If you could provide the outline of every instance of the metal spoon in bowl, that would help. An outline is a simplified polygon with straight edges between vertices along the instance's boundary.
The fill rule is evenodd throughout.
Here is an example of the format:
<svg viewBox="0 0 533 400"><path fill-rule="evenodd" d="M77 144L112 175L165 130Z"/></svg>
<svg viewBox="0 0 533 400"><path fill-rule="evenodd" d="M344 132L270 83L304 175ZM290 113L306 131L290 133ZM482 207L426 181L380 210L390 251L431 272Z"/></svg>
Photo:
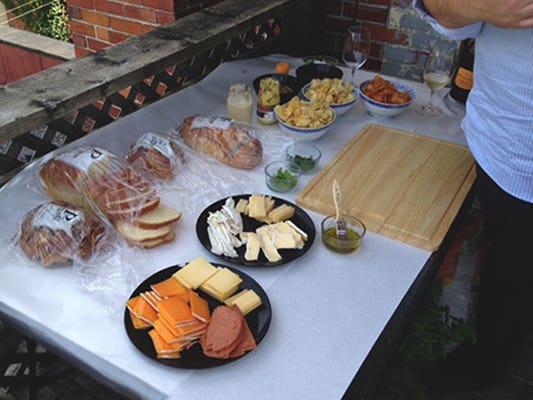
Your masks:
<svg viewBox="0 0 533 400"><path fill-rule="evenodd" d="M336 235L342 237L347 236L346 225L346 221L341 220L342 216L341 199L342 199L340 186L336 178L333 183L332 189L335 207L336 213Z"/></svg>

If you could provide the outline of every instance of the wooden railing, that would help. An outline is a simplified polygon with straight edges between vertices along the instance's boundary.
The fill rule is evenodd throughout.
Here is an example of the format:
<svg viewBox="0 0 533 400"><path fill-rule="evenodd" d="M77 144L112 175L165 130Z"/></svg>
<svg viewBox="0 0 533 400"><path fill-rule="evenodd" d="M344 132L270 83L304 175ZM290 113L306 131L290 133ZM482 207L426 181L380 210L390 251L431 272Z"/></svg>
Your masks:
<svg viewBox="0 0 533 400"><path fill-rule="evenodd" d="M136 110L201 79L223 61L276 51L285 51L288 43L298 43L294 33L304 36L309 3L303 0L271 0L267 1L228 0L194 13L175 22L88 56L71 61L0 88L0 185L6 182L27 162Z"/></svg>

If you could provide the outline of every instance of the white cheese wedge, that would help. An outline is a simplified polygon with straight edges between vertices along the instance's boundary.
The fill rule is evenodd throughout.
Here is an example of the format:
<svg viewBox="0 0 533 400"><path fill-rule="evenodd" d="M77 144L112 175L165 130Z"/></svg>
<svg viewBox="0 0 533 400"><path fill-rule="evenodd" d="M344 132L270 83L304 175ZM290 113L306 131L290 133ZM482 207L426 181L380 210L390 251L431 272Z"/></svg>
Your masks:
<svg viewBox="0 0 533 400"><path fill-rule="evenodd" d="M259 237L256 233L251 232L246 235L246 251L244 256L246 261L257 261L261 247L261 241Z"/></svg>
<svg viewBox="0 0 533 400"><path fill-rule="evenodd" d="M281 260L282 258L281 256L275 247L269 236L265 233L261 233L259 234L261 241L261 248L267 259L271 262L277 262Z"/></svg>
<svg viewBox="0 0 533 400"><path fill-rule="evenodd" d="M308 235L293 222L289 220L290 221L284 221L287 225L293 229L301 236L304 241L307 241L308 237Z"/></svg>

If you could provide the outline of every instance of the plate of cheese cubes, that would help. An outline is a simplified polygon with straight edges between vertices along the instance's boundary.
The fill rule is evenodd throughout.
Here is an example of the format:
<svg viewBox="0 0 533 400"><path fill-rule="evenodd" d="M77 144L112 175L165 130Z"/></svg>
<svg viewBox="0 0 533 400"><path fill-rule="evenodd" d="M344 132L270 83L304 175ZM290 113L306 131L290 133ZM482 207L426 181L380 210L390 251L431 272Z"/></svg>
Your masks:
<svg viewBox="0 0 533 400"><path fill-rule="evenodd" d="M283 199L267 195L257 194L241 194L222 199L208 206L198 217L196 227L197 235L202 245L213 254L226 261L244 266L274 266L284 264L294 260L306 253L311 246L315 238L316 232L313 222L307 213L296 205Z"/></svg>
<svg viewBox="0 0 533 400"><path fill-rule="evenodd" d="M150 276L135 289L127 302L124 317L125 326L128 336L135 347L148 357L161 363L175 367L196 369L220 366L239 358L254 350L266 334L269 328L272 314L270 303L266 293L256 281L245 273L224 265L212 263L200 257L182 266L177 265L166 268Z"/></svg>

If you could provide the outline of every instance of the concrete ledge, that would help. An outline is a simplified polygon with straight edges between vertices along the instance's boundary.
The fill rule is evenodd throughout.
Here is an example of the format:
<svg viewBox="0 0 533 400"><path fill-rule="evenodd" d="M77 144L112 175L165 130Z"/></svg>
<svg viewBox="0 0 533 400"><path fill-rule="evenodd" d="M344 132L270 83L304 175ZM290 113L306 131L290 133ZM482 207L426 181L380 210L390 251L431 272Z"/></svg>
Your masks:
<svg viewBox="0 0 533 400"><path fill-rule="evenodd" d="M22 48L38 53L63 60L70 60L75 58L74 49L74 45L63 41L36 34L22 30L0 25L0 42L5 44Z"/></svg>

